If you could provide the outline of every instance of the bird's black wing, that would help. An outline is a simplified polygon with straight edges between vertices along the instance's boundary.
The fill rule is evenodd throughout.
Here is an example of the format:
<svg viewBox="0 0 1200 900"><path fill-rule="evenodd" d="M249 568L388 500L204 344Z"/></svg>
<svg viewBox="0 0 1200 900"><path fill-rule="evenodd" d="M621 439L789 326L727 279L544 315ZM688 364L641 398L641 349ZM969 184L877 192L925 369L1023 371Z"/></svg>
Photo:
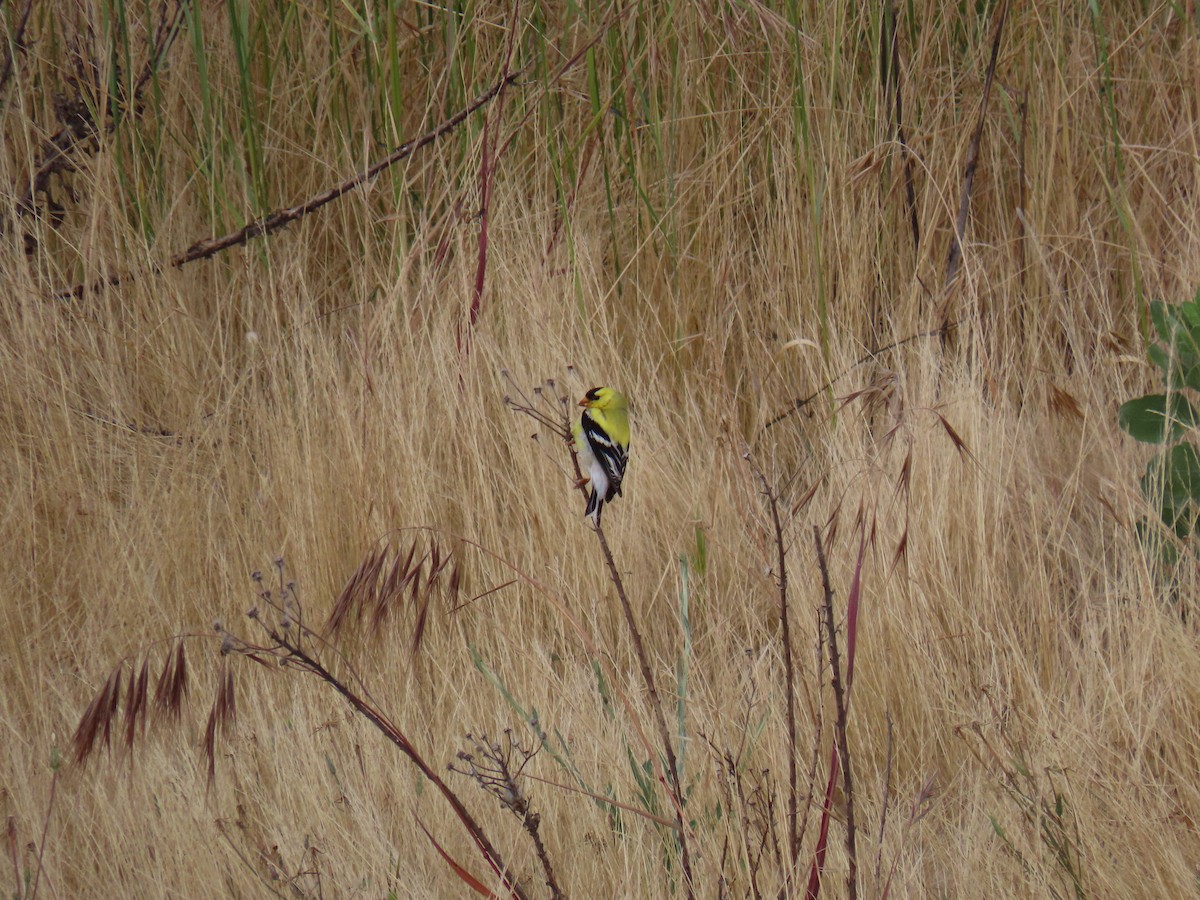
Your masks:
<svg viewBox="0 0 1200 900"><path fill-rule="evenodd" d="M581 417L583 433L593 453L604 469L609 479L608 495L603 499L607 501L621 494L621 484L628 460L628 449L617 444L606 431L599 426L588 410Z"/></svg>

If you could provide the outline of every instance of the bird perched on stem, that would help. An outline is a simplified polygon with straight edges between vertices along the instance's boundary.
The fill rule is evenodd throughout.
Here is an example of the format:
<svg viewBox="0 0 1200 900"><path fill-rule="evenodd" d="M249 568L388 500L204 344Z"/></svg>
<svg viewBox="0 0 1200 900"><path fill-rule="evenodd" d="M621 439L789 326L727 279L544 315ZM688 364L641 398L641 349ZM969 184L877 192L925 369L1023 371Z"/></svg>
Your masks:
<svg viewBox="0 0 1200 900"><path fill-rule="evenodd" d="M589 390L578 405L585 408L572 430L581 467L586 476L582 483L590 483L590 492L585 513L598 525L602 506L621 494L622 481L628 460L630 433L626 397L611 387L598 387Z"/></svg>

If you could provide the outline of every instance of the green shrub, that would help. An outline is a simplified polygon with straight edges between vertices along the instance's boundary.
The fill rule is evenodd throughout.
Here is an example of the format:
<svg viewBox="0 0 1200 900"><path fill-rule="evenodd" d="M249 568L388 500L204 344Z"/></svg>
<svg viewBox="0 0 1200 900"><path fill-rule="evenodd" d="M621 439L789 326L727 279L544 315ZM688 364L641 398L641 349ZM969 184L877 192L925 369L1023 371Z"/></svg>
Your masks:
<svg viewBox="0 0 1200 900"><path fill-rule="evenodd" d="M1140 483L1142 492L1158 515L1162 527L1148 518L1141 519L1137 525L1139 536L1156 549L1160 561L1167 567L1177 563L1181 546L1196 552L1195 536L1200 515L1200 458L1195 441L1200 416L1189 397L1200 392L1200 295L1199 291L1194 300L1172 307L1160 301L1151 302L1150 313L1157 339L1146 349L1149 359L1161 371L1165 392L1145 395L1124 403L1118 411L1118 424L1137 441L1158 445L1163 449L1150 459Z"/></svg>

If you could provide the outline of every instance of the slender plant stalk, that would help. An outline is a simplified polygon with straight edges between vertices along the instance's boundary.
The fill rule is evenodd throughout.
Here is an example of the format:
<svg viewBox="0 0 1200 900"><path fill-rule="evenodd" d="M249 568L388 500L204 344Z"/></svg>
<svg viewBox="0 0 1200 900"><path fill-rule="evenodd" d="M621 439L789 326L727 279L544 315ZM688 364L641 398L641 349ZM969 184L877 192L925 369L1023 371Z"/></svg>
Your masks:
<svg viewBox="0 0 1200 900"><path fill-rule="evenodd" d="M857 900L857 888L856 830L854 808L853 780L847 733L847 693L843 684L840 659L837 641L837 631L833 611L833 594L823 547L818 527L813 525L813 533L823 586L826 635L829 651L836 710L835 737L843 780L846 805L847 893L850 900Z"/></svg>
<svg viewBox="0 0 1200 900"><path fill-rule="evenodd" d="M889 710L885 710L885 715L887 730L887 736L885 770L885 778L882 799L880 819L876 843L876 856L874 868L874 879L877 886L880 882L883 845L888 815L893 761L893 721Z"/></svg>
<svg viewBox="0 0 1200 900"><path fill-rule="evenodd" d="M799 855L798 814L798 785L796 743L795 683L788 597L788 577L786 561L786 551L777 495L771 488L761 471L756 471L771 514L777 556L778 588L780 623L785 675L788 775L788 809L787 813L788 851L787 883L789 883Z"/></svg>
<svg viewBox="0 0 1200 900"><path fill-rule="evenodd" d="M594 527L612 581L617 591L624 617L638 662L641 676L649 694L663 753L667 760L668 789L674 808L685 894L689 899L695 896L695 883L693 879L680 770L660 696L630 601L618 568L602 527L597 520ZM514 410L528 415L557 434L569 447L578 490L587 498L587 481L583 478L573 440L565 399L556 407L552 402L550 413L539 409L517 388L524 403L506 400ZM631 712L631 719L636 724L636 718Z"/></svg>
<svg viewBox="0 0 1200 900"><path fill-rule="evenodd" d="M683 806L684 798L677 759L655 680L623 582L601 525L597 522L595 529L612 581L617 591L627 627L637 657L642 678L649 692L656 723L668 765L668 774L675 810L681 865L683 872L685 895L689 898L694 897L694 886Z"/></svg>
<svg viewBox="0 0 1200 900"><path fill-rule="evenodd" d="M61 769L56 765L53 771L50 787L50 794L44 819L41 837L38 848L37 867L29 894L31 900L37 896L40 879L44 870L44 858L50 824L57 794L57 786Z"/></svg>
<svg viewBox="0 0 1200 900"><path fill-rule="evenodd" d="M906 205L909 216L914 251L919 250L920 232L913 173L913 155L907 141L903 120L901 65L899 57L899 31L897 27L895 4L894 0L883 0L883 13L881 25L881 80L885 95L884 102L891 100L890 108L895 137L903 153L903 167Z"/></svg>

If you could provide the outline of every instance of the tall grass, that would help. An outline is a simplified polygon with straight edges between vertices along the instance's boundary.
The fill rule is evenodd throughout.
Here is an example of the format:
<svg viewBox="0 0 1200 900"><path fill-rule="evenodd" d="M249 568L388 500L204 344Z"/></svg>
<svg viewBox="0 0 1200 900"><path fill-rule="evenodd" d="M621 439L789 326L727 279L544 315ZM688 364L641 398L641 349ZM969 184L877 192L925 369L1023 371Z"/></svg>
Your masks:
<svg viewBox="0 0 1200 900"><path fill-rule="evenodd" d="M1199 278L1197 23L1176 6L1011 5L998 45L989 102L983 100L1000 4L599 4L191 3L97 0L0 6L0 547L0 812L8 827L1 881L12 896L442 895L712 896L840 895L1183 896L1193 892L1200 686L1190 560L1175 573L1180 606L1161 605L1161 576L1135 535L1145 455L1115 427L1118 404L1151 388L1139 324L1144 300L1191 298ZM613 383L633 398L634 442L624 496L604 514L611 570L573 489L570 457L552 431L508 410L505 370L522 389L555 378L554 399ZM415 529L431 529L459 567L455 592L408 582L366 626L329 637L317 630L364 562L410 545ZM285 557L323 667L381 715L390 732L277 644L270 668L243 653L261 588L248 574ZM189 690L156 719L153 687L183 634ZM942 284L970 158L975 160L953 291ZM93 713L88 765L60 765L81 715L108 691ZM397 751L399 733L437 779ZM368 167L427 134L368 180ZM845 656L854 631L853 691Z"/></svg>

